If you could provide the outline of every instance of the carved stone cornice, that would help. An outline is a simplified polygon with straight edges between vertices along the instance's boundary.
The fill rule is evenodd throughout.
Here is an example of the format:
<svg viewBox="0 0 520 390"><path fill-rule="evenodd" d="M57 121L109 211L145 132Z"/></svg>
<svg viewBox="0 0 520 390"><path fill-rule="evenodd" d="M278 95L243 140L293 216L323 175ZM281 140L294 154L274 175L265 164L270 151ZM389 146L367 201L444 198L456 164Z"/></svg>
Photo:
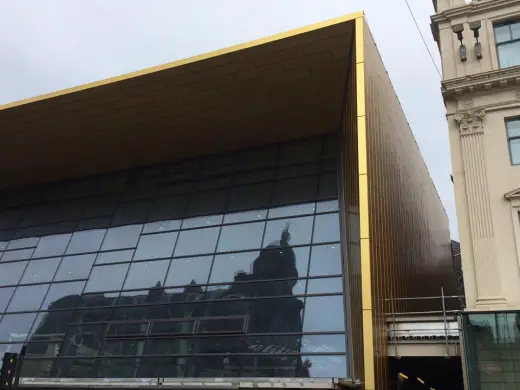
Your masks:
<svg viewBox="0 0 520 390"><path fill-rule="evenodd" d="M443 22L448 22L452 19L464 16L468 16L477 14L490 12L502 8L515 6L520 4L520 0L482 0L478 1L473 1L472 3L455 7L433 15L431 19L434 25Z"/></svg>
<svg viewBox="0 0 520 390"><path fill-rule="evenodd" d="M454 116L455 121L459 124L460 128L460 135L462 136L474 134L483 132L482 122L485 115L485 109L475 109L477 110L459 111Z"/></svg>
<svg viewBox="0 0 520 390"><path fill-rule="evenodd" d="M459 97L465 94L469 94L480 91L486 91L502 89L514 86L520 86L520 66L516 66L507 68L480 73L463 77L441 81L442 88L440 89L445 100L448 100L453 97Z"/></svg>
<svg viewBox="0 0 520 390"><path fill-rule="evenodd" d="M504 194L504 197L509 200L516 199L520 199L520 188L517 188Z"/></svg>

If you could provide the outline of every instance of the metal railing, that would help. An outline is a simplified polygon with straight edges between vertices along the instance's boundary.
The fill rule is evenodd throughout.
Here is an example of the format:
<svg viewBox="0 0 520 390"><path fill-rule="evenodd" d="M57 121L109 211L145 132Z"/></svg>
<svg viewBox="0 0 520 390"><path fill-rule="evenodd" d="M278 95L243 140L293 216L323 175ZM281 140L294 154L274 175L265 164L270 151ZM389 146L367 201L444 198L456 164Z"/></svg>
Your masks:
<svg viewBox="0 0 520 390"><path fill-rule="evenodd" d="M450 295L446 296L442 287L439 296L394 298L393 296L384 300L390 303L391 312L386 314L387 320L390 324L389 331L389 339L394 348L395 357L399 358L398 345L400 340L439 340L439 335L442 339L445 346L445 358L450 358L450 344L459 343L460 328L458 319L461 309L451 310L447 309L446 300L451 299L459 299L464 298L459 295ZM439 301L439 310L410 311L406 312L397 312L395 308L396 302L401 301ZM407 328L398 325L404 323L409 324L428 324L423 329L414 325ZM441 322L443 327L435 328L430 325ZM405 334L405 336L398 336L400 332Z"/></svg>

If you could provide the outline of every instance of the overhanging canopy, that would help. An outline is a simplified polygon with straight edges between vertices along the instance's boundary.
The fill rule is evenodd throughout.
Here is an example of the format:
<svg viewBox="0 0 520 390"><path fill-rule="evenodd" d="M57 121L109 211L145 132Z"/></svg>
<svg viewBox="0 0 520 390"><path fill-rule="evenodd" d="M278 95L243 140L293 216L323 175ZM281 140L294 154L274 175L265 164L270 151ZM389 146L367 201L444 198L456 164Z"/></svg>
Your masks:
<svg viewBox="0 0 520 390"><path fill-rule="evenodd" d="M339 128L347 72L351 55L355 19L360 13L339 18L214 52L98 82L22 101L0 106L0 135L3 149L0 155L1 188L51 181L189 157L333 131Z"/></svg>

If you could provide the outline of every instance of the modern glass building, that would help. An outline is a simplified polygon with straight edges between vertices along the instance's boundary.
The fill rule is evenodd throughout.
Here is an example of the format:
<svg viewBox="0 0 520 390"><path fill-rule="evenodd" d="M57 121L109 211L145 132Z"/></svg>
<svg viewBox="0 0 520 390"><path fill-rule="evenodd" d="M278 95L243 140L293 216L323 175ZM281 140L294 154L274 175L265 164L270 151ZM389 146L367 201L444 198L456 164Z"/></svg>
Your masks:
<svg viewBox="0 0 520 390"><path fill-rule="evenodd" d="M447 218L368 30L362 12L235 47L116 78L0 107L0 133L2 138L0 198L0 352L17 352L27 346L21 378L296 378L304 384L318 377L373 389L386 386L386 298L437 294L440 281L451 275L451 252Z"/></svg>

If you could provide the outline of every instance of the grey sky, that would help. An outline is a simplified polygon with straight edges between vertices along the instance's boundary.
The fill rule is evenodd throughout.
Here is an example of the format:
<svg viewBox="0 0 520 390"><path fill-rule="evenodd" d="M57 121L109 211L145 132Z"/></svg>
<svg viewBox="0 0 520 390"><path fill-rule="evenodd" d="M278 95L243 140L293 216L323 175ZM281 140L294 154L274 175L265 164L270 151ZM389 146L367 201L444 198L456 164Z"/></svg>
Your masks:
<svg viewBox="0 0 520 390"><path fill-rule="evenodd" d="M0 5L0 105L17 100L125 73L187 57L360 10L364 10L386 67L430 171L449 217L453 237L458 238L453 190L449 175L451 171L447 126L444 107L440 93L440 79L422 42L404 0L204 0L140 0L60 0L1 0ZM429 15L433 13L432 0L408 0L439 67L440 59L429 29Z"/></svg>

